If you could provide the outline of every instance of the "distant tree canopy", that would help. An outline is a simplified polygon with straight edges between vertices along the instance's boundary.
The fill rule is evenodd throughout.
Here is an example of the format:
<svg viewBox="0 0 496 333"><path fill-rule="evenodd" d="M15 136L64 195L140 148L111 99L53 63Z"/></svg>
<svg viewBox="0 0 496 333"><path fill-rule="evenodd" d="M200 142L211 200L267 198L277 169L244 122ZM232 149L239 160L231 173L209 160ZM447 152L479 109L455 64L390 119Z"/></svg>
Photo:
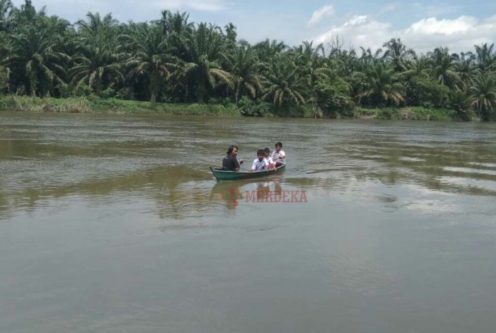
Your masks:
<svg viewBox="0 0 496 333"><path fill-rule="evenodd" d="M448 108L455 110L462 119L467 117L467 112L473 110L484 120L496 119L496 51L493 44L476 45L473 51L458 54L441 47L421 56L403 44L400 39L392 39L384 43L383 48L374 52L370 49L346 50L338 43L317 46L307 41L296 47L290 47L279 41L267 40L253 45L237 38L236 27L230 24L223 28L211 24L190 22L187 13L163 11L158 20L142 23L120 23L109 14L103 17L97 13L91 13L74 24L55 16L48 16L44 9L38 10L27 0L18 9L8 0L0 0L0 91L5 94L60 97L92 95L128 99L170 102L229 102L256 107L265 105L281 115L294 107L307 106L322 114L345 112L356 106L366 107L413 106Z"/></svg>

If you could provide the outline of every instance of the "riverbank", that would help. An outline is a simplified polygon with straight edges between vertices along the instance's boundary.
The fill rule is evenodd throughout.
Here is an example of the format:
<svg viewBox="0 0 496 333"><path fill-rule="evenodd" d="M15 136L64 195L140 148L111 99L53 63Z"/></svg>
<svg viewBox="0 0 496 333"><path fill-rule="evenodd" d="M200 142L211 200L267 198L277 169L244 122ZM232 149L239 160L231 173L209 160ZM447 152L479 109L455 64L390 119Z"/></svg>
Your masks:
<svg viewBox="0 0 496 333"><path fill-rule="evenodd" d="M107 113L124 114L147 113L158 113L166 115L183 115L229 117L242 117L243 111L234 104L207 104L191 103L187 104L171 103L154 103L139 101L123 100L112 98L82 97L66 98L43 98L23 96L0 96L0 111L29 112L82 113ZM336 113L327 117L332 118L375 120L413 120L436 121L460 121L460 115L455 110L418 107L390 108L375 108L371 109L358 107L353 110L342 113ZM291 117L314 118L315 114L309 109L302 107L300 112L291 113ZM476 119L473 114L467 114L467 119ZM272 113L259 114L268 117L274 117Z"/></svg>
<svg viewBox="0 0 496 333"><path fill-rule="evenodd" d="M108 113L123 114L146 113L157 113L175 115L221 116L224 117L230 117L241 116L237 107L233 104L202 104L192 103L188 104L168 103L154 103L139 101L123 100L112 98L75 97L73 98L42 98L22 96L0 96L0 111L27 112L81 113Z"/></svg>
<svg viewBox="0 0 496 333"><path fill-rule="evenodd" d="M413 120L436 121L448 121L477 120L474 114L470 113L470 112L465 115L463 120L460 114L453 110L437 108L413 107L405 107L401 108L375 108L371 109L363 108L356 108L353 112L353 118L362 119L393 120Z"/></svg>

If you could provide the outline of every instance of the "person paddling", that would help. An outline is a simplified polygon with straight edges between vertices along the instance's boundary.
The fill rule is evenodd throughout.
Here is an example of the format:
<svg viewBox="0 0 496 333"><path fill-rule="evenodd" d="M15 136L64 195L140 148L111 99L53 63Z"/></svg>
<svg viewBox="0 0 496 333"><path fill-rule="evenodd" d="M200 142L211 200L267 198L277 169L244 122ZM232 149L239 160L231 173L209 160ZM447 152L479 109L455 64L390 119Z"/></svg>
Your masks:
<svg viewBox="0 0 496 333"><path fill-rule="evenodd" d="M222 163L222 169L224 170L235 171L239 171L240 167L240 165L244 162L242 161L238 161L237 157L238 151L238 147L235 145L230 145L228 149L226 156L223 160Z"/></svg>
<svg viewBox="0 0 496 333"><path fill-rule="evenodd" d="M260 171L268 169L268 164L266 159L265 158L265 153L263 149L259 149L257 152L257 159L254 160L252 166L251 170L254 171Z"/></svg>
<svg viewBox="0 0 496 333"><path fill-rule="evenodd" d="M284 151L282 149L283 146L281 142L277 142L275 145L275 151L273 151L272 156L271 155L273 162L274 162L276 167L278 167L286 164L286 155Z"/></svg>

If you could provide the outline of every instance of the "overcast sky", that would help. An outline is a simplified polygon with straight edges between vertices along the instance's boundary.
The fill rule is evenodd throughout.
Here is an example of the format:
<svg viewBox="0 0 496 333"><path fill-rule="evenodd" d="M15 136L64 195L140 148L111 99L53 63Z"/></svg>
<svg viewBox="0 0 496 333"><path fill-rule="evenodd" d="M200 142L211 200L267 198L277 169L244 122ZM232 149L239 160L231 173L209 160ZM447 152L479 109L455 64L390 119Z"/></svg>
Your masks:
<svg viewBox="0 0 496 333"><path fill-rule="evenodd" d="M37 8L45 6L49 15L55 14L73 22L84 17L88 11L112 14L121 21L145 21L158 19L162 9L187 11L194 22L208 22L223 26L231 21L237 26L239 38L254 42L269 38L282 40L291 45L295 45L304 40L327 43L337 37L343 42L345 47L369 47L375 50L392 37L399 37L410 47L421 52L428 51L439 46L447 46L454 52L473 50L473 45L487 42L493 44L496 40L496 1L488 0L417 1L347 0L324 1L318 0L140 0L31 0ZM12 0L17 5L23 4L24 0Z"/></svg>

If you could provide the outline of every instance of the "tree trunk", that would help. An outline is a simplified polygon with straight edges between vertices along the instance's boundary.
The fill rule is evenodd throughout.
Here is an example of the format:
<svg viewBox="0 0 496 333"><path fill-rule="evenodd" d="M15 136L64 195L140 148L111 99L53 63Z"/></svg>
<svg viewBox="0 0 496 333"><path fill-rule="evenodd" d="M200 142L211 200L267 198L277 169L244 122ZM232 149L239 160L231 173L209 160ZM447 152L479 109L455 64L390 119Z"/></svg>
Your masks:
<svg viewBox="0 0 496 333"><path fill-rule="evenodd" d="M205 97L205 85L204 83L200 83L197 89L197 99L198 103L204 103Z"/></svg>
<svg viewBox="0 0 496 333"><path fill-rule="evenodd" d="M241 90L239 84L236 88L235 93L235 100L236 106L239 102L240 98L240 94Z"/></svg>
<svg viewBox="0 0 496 333"><path fill-rule="evenodd" d="M154 71L151 76L149 86L149 90L151 94L150 101L152 103L156 103L159 93L161 85L160 86L161 77L159 72L158 71Z"/></svg>
<svg viewBox="0 0 496 333"><path fill-rule="evenodd" d="M6 85L7 89L7 93L9 94L11 93L10 86L10 69L11 68L7 67L7 81L6 79L7 87Z"/></svg>

